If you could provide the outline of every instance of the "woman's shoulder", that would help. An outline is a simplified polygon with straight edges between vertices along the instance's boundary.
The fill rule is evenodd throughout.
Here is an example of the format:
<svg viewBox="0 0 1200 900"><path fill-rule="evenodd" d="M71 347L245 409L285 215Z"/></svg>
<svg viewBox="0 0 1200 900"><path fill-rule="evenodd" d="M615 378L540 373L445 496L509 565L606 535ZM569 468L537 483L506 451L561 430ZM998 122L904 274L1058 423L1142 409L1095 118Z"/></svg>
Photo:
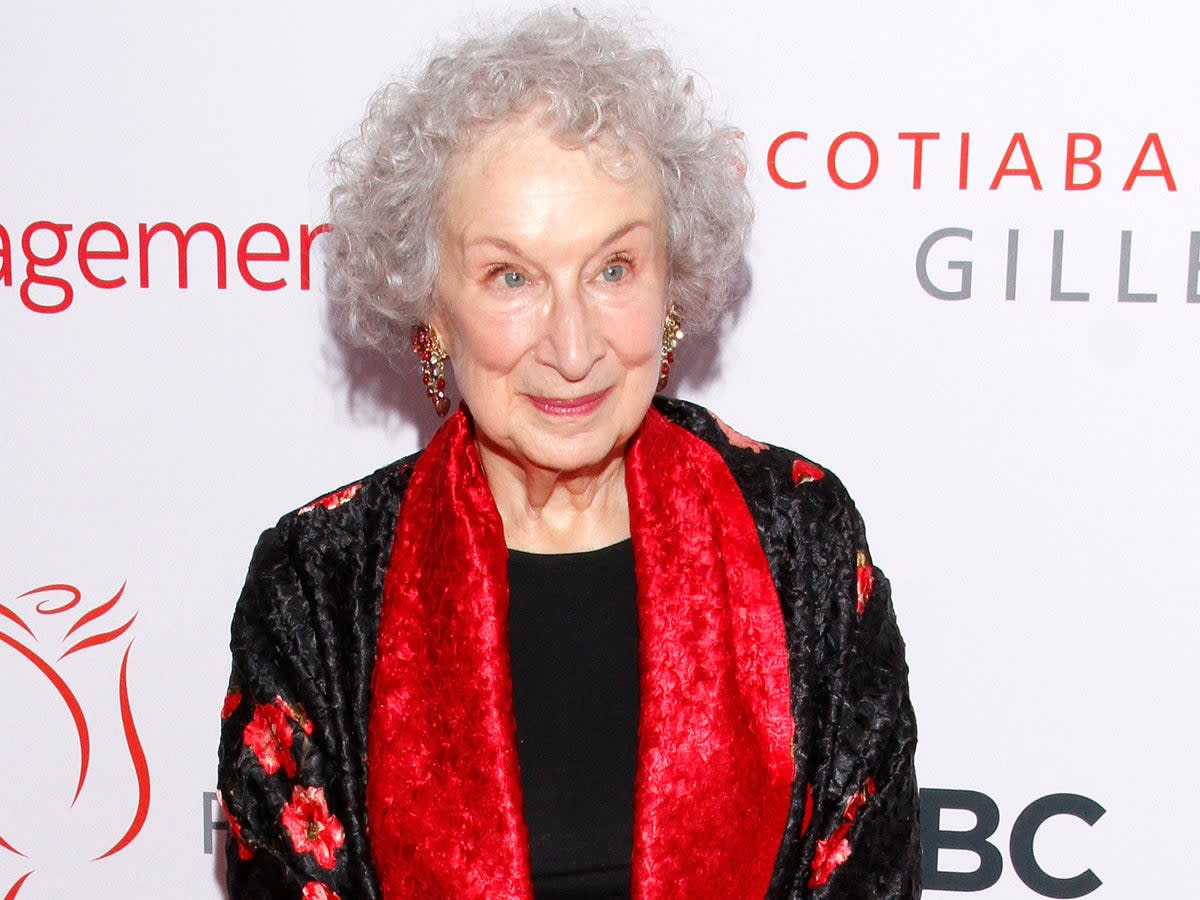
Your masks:
<svg viewBox="0 0 1200 900"><path fill-rule="evenodd" d="M370 575L385 568L390 555L399 509L418 453L389 464L362 478L325 493L281 516L275 524L263 531L253 552L246 585L274 580L308 582L304 573L320 573L319 581L349 580L359 584L364 573L370 582L378 580Z"/></svg>
<svg viewBox="0 0 1200 900"><path fill-rule="evenodd" d="M292 540L313 539L342 532L359 534L379 526L394 525L395 515L408 484L415 462L421 456L419 452L392 462L361 478L324 493L281 516L272 530Z"/></svg>
<svg viewBox="0 0 1200 900"><path fill-rule="evenodd" d="M853 500L837 476L826 467L794 451L745 436L702 407L675 399L657 398L654 406L665 418L710 446L721 458L745 501L784 607L805 621L831 614L844 619L863 606L863 588L873 582L882 588L887 584L881 573L862 575L870 563L865 528Z"/></svg>
<svg viewBox="0 0 1200 900"><path fill-rule="evenodd" d="M767 499L789 506L797 504L825 506L851 503L845 487L833 471L798 452L746 436L725 423L717 414L697 404L675 398L655 397L654 406L667 420L696 436L713 448L722 459L753 509L762 507L762 502Z"/></svg>
<svg viewBox="0 0 1200 900"><path fill-rule="evenodd" d="M399 509L417 455L390 464L361 479L324 494L286 514L263 532L253 552L234 620L234 636L256 624L267 629L318 628L320 620L334 627L364 627L373 622L392 546Z"/></svg>

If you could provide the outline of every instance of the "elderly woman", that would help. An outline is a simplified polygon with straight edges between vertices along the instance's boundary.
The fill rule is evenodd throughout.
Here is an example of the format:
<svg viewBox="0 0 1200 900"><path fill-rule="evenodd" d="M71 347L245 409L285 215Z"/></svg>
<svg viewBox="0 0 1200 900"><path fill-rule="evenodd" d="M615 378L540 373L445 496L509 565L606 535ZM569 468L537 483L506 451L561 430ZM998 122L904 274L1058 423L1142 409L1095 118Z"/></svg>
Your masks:
<svg viewBox="0 0 1200 900"><path fill-rule="evenodd" d="M374 100L360 136L340 152L332 218L338 239L331 280L357 331L392 352L411 341L436 412L447 413L446 362L463 400L424 450L287 514L259 542L232 626L233 669L222 737L220 785L229 820L229 883L232 898L520 898L539 897L740 898L899 898L919 895L913 716L887 582L871 562L858 513L835 476L800 455L740 436L703 408L659 396L683 330L710 325L731 293L750 215L738 132L714 123L663 54L574 14L542 12L500 38L468 41L433 60L413 83L388 85Z"/></svg>

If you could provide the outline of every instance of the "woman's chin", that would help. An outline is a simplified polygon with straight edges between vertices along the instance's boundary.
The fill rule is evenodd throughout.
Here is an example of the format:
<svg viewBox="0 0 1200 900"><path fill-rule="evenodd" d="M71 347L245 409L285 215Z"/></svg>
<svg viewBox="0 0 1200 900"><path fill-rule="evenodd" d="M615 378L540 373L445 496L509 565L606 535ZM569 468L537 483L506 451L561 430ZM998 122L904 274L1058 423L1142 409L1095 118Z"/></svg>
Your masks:
<svg viewBox="0 0 1200 900"><path fill-rule="evenodd" d="M572 439L552 438L531 442L523 459L517 461L543 470L564 474L593 472L597 473L623 454L625 441L614 436L606 439L591 434L576 436Z"/></svg>

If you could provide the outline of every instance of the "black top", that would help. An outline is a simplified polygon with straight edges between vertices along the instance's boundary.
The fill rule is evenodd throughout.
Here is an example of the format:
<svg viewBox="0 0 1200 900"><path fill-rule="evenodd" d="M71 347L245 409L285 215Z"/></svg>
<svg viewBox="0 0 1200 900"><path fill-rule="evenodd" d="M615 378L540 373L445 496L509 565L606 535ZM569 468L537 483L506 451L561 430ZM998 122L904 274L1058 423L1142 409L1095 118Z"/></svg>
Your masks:
<svg viewBox="0 0 1200 900"><path fill-rule="evenodd" d="M629 898L639 696L638 689L636 590L631 540L593 551L550 555L509 550L509 631L518 750L535 893L538 900Z"/></svg>

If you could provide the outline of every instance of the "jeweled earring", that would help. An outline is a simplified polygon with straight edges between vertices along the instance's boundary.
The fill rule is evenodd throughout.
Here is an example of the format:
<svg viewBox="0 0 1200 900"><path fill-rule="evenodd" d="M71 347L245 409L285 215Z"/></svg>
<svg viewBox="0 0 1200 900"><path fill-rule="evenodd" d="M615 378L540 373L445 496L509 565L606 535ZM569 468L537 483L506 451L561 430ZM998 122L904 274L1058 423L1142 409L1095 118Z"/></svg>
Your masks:
<svg viewBox="0 0 1200 900"><path fill-rule="evenodd" d="M656 390L660 391L665 388L669 380L670 367L674 360L674 351L684 335L681 325L681 316L677 307L673 303L667 313L664 325L661 351L660 372Z"/></svg>
<svg viewBox="0 0 1200 900"><path fill-rule="evenodd" d="M445 392L444 366L447 356L433 327L426 324L414 325L411 333L412 349L420 359L422 372L422 380L429 398L438 416L445 416L449 409L449 401Z"/></svg>

